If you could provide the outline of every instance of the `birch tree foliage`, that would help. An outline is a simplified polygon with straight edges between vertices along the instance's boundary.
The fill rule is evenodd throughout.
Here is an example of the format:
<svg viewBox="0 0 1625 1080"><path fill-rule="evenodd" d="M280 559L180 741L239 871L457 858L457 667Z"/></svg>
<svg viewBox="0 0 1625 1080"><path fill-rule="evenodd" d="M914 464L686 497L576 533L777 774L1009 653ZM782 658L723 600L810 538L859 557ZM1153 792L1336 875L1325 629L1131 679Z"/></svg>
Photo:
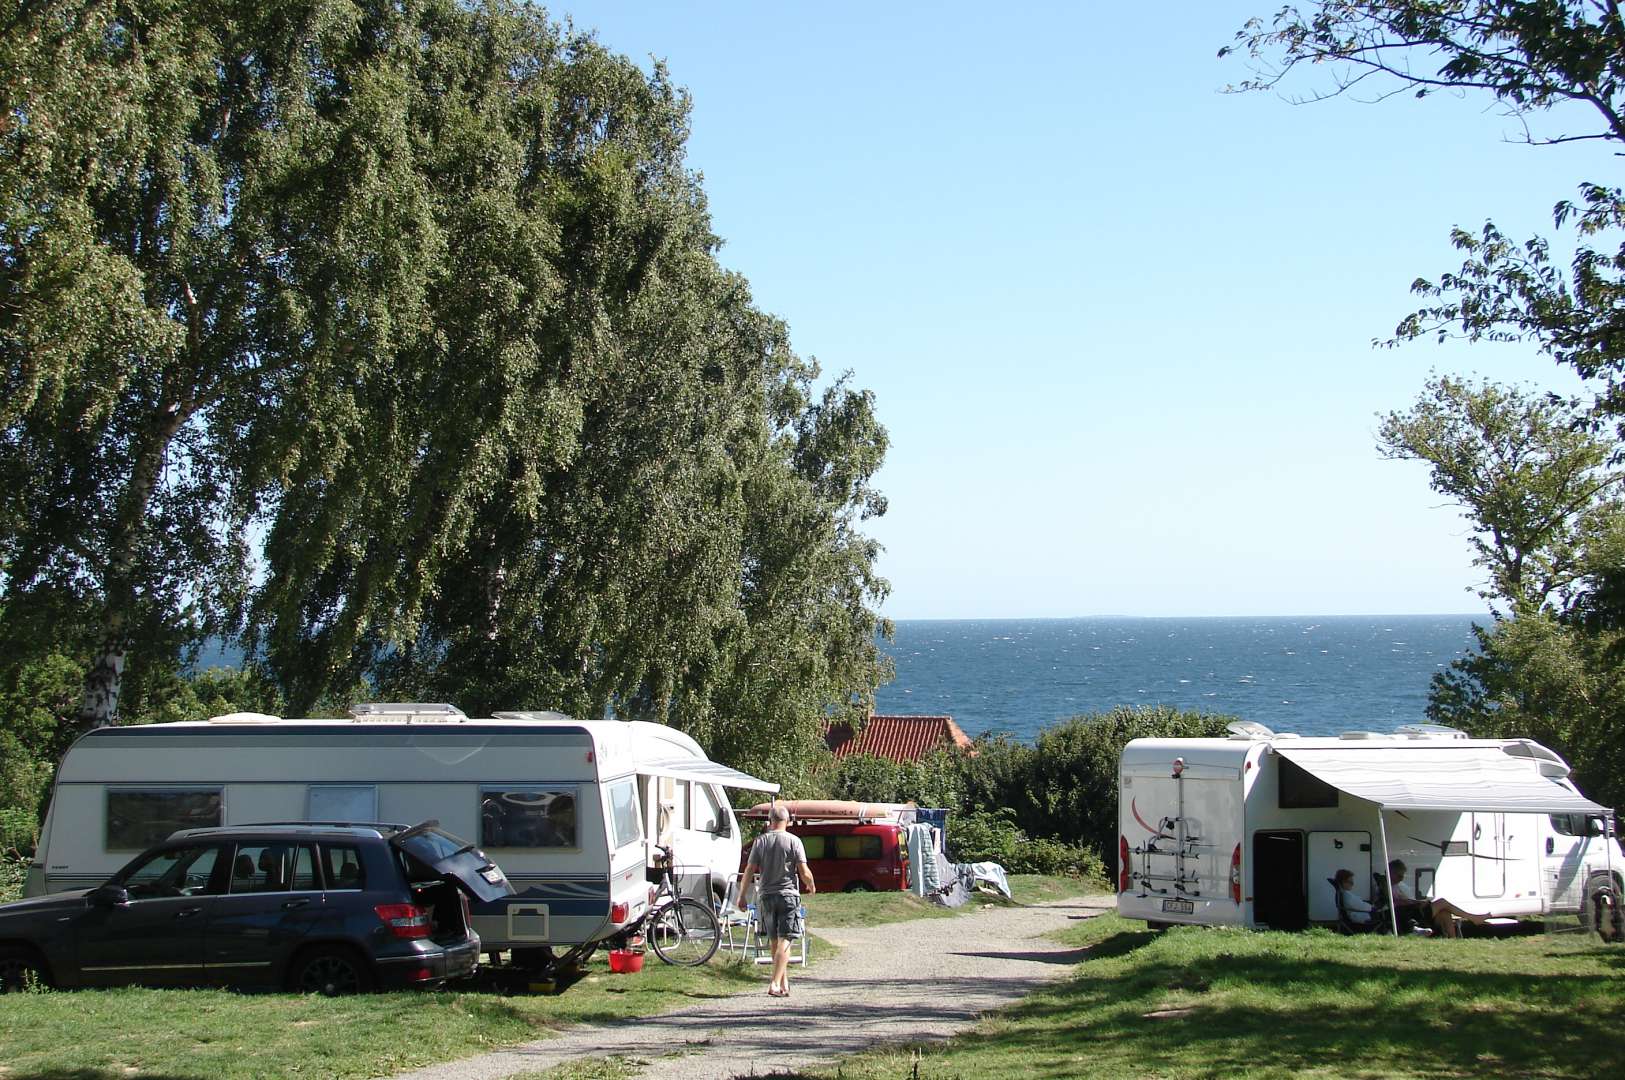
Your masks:
<svg viewBox="0 0 1625 1080"><path fill-rule="evenodd" d="M1585 429L1583 412L1552 396L1519 388L1436 375L1410 410L1386 414L1379 427L1379 448L1385 457L1425 461L1431 468L1431 487L1460 505L1471 527L1475 562L1488 576L1478 595L1503 615L1539 612L1567 616L1583 601L1599 551L1598 542L1625 513L1617 497L1623 474L1608 467L1611 441Z"/></svg>
<svg viewBox="0 0 1625 1080"><path fill-rule="evenodd" d="M859 708L885 670L872 640L883 587L856 522L882 505L867 486L885 447L867 395L843 387L815 396L816 366L791 353L784 326L753 308L745 282L721 270L699 179L684 166L689 103L658 65L649 73L521 4L313 0L263 9L222 0L213 4L10 5L0 67L5 103L0 164L0 343L6 367L0 549L8 620L34 599L65 593L81 606L90 661L82 724L113 718L120 686L207 633L239 627L263 654L293 714L354 688L435 690L470 707L545 707L666 717L702 733L754 730L738 688L762 685L741 650L772 649L808 683L768 719L812 731L829 709ZM255 523L264 534L262 587L249 589Z"/></svg>

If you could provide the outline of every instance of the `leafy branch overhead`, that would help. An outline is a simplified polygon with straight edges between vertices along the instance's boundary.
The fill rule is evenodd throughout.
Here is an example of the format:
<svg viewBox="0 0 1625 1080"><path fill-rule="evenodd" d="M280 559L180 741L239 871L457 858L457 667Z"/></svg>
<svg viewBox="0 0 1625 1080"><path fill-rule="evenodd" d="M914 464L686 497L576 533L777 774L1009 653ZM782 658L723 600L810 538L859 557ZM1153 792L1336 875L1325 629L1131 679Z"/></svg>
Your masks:
<svg viewBox="0 0 1625 1080"><path fill-rule="evenodd" d="M1625 21L1615 0L1362 0L1283 8L1269 21L1251 20L1220 53L1245 55L1254 73L1237 90L1281 90L1307 68L1330 81L1293 100L1310 101L1348 93L1380 99L1407 92L1421 98L1440 91L1488 94L1519 127L1519 137L1538 145L1592 140L1625 144ZM1555 253L1548 237L1514 241L1492 223L1452 231L1450 240L1465 256L1458 269L1414 283L1415 293L1434 301L1398 323L1394 340L1430 336L1528 342L1597 383L1597 416L1625 418L1625 242L1618 240L1625 221L1625 192L1604 177L1578 184L1577 197L1553 206L1554 227L1573 232Z"/></svg>

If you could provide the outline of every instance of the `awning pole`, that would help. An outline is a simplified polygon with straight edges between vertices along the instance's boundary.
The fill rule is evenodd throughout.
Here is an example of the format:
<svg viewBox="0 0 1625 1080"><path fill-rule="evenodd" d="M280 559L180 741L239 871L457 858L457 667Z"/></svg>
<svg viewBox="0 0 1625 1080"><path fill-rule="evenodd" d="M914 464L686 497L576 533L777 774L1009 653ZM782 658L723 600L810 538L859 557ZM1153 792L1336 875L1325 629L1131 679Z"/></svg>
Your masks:
<svg viewBox="0 0 1625 1080"><path fill-rule="evenodd" d="M1378 809L1379 832L1382 850L1382 863L1384 880L1388 882L1388 903L1392 930L1395 937L1399 936L1397 921L1397 907L1394 894L1394 884L1389 878L1391 861L1389 857L1388 843L1386 833L1384 809L1380 803Z"/></svg>

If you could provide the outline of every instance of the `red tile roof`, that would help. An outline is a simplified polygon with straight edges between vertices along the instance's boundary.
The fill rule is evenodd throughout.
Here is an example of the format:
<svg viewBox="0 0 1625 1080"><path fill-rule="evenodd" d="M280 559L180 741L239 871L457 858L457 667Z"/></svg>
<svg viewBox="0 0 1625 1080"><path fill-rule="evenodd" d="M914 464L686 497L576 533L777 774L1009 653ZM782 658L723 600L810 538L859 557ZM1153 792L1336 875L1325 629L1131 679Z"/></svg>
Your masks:
<svg viewBox="0 0 1625 1080"><path fill-rule="evenodd" d="M953 747L970 749L972 742L949 716L871 715L861 732L854 733L850 724L844 721L827 724L825 735L827 745L836 758L857 754L871 754L898 762L917 761L936 749Z"/></svg>

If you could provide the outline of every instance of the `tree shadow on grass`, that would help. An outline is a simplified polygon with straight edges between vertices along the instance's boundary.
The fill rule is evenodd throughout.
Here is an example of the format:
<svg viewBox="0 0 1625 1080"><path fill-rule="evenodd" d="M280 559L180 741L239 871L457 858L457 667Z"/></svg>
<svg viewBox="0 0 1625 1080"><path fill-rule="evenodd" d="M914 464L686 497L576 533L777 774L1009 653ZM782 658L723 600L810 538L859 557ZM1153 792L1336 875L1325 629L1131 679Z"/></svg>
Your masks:
<svg viewBox="0 0 1625 1080"><path fill-rule="evenodd" d="M1277 955L1230 955L1141 964L1094 975L1086 965L1075 980L1036 995L1006 1014L1013 1023L964 1037L958 1045L967 1051L1014 1055L1029 1077L1069 1075L1078 1061L1118 1059L1134 1075L1174 1071L1217 1076L1246 1071L1292 1071L1331 1065L1344 1074L1460 1075L1493 1072L1583 1077L1625 1074L1625 1051L1613 1013L1625 996L1625 981L1612 976L1541 975L1409 966L1390 968ZM1305 987L1347 990L1330 1009L1321 993L1305 993ZM1178 1009L1166 1010L1171 990L1178 994Z"/></svg>

